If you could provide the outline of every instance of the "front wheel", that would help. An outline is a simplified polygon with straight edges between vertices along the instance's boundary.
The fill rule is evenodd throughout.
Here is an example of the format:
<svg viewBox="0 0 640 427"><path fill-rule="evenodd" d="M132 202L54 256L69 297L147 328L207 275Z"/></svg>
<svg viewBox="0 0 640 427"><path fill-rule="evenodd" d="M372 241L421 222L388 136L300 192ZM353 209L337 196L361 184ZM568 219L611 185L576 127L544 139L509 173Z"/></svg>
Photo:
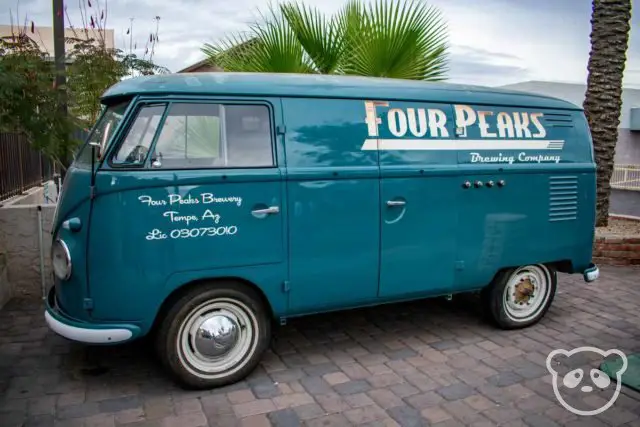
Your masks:
<svg viewBox="0 0 640 427"><path fill-rule="evenodd" d="M157 336L157 352L163 364L183 387L199 389L218 387L241 380L257 366L263 353L269 345L271 323L265 308L256 292L243 284L231 283L214 283L192 289L176 301L164 317Z"/></svg>
<svg viewBox="0 0 640 427"><path fill-rule="evenodd" d="M534 324L541 320L549 308L555 295L557 284L557 272L551 267L539 264L520 267L500 272L488 288L483 291L483 297L487 311L492 319L500 328L507 329L523 328Z"/></svg>

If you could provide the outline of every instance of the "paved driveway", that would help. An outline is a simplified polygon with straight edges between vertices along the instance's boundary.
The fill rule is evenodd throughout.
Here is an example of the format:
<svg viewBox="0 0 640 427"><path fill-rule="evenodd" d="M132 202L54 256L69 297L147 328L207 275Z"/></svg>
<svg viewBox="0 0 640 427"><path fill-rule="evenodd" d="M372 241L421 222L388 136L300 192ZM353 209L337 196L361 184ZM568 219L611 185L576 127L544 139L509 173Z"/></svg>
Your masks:
<svg viewBox="0 0 640 427"><path fill-rule="evenodd" d="M561 277L560 292L546 318L540 324L523 331L499 331L481 320L474 297L456 298L450 303L442 299L390 305L378 308L327 314L292 321L278 332L276 341L260 367L247 380L227 388L202 392L182 391L163 375L145 342L118 347L90 348L65 341L49 332L44 323L39 301L12 301L0 314L0 426L255 426L345 426L359 424L374 426L463 425L483 426L626 425L640 426L640 396L624 389L613 406L601 415L582 417L573 414L556 402L545 362L547 354L555 348L569 349L586 345L607 349L616 347L625 352L640 351L640 269L604 267L602 280L593 285L585 285L579 277ZM583 409L601 406L613 395L614 384L603 391L583 392L577 387L566 395L569 403ZM579 354L557 366L562 373L580 366L598 367L596 359Z"/></svg>

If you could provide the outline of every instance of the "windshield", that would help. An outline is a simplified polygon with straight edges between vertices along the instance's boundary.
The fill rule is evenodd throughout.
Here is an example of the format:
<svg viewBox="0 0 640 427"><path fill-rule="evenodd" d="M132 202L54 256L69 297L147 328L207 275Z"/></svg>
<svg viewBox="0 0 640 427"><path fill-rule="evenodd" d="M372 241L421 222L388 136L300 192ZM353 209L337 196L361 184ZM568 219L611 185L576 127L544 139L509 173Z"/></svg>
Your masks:
<svg viewBox="0 0 640 427"><path fill-rule="evenodd" d="M74 164L79 167L90 167L91 163L91 149L90 142L95 142L101 145L100 151L104 153L110 138L113 134L123 117L129 102L127 101L106 107L106 109L97 122L88 138L75 159Z"/></svg>

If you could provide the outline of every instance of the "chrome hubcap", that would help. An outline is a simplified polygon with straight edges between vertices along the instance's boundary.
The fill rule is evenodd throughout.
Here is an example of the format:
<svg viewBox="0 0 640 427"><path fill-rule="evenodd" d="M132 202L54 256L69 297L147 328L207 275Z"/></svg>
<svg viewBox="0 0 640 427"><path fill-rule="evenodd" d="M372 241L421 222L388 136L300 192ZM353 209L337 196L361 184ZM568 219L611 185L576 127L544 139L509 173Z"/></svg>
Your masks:
<svg viewBox="0 0 640 427"><path fill-rule="evenodd" d="M183 367L197 377L209 379L220 378L231 375L241 369L250 359L256 350L258 345L259 323L253 311L243 302L230 298L218 298L204 302L196 307L189 313L181 324L176 340L178 348L178 358Z"/></svg>
<svg viewBox="0 0 640 427"><path fill-rule="evenodd" d="M204 356L213 358L220 357L226 354L238 343L239 327L236 321L230 317L222 314L218 314L204 319L198 327L195 339L195 346L198 352Z"/></svg>

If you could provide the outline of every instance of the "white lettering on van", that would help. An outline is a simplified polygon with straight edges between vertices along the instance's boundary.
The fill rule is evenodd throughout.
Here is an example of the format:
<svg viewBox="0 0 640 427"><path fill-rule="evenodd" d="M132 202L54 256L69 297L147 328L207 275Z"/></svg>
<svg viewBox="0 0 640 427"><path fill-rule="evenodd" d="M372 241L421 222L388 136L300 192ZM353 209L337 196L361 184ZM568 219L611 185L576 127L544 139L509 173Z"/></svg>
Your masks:
<svg viewBox="0 0 640 427"><path fill-rule="evenodd" d="M164 218L165 217L169 217L172 223L173 222L183 222L187 224L188 225L192 222L197 222L198 218L194 215L179 215L179 212L173 211L168 211L163 213Z"/></svg>
<svg viewBox="0 0 640 427"><path fill-rule="evenodd" d="M455 105L456 123L456 127L463 129L463 136L467 136L466 128L471 125L475 123L476 119L476 114L474 110L470 107L466 105Z"/></svg>
<svg viewBox="0 0 640 427"><path fill-rule="evenodd" d="M168 238L175 239L191 239L201 237L234 236L238 231L238 227L234 225L229 226L204 227L192 228L174 229L167 233L165 233L159 229L154 229L147 233L146 240L163 240Z"/></svg>
<svg viewBox="0 0 640 427"><path fill-rule="evenodd" d="M138 196L138 200L142 203L147 204L147 206L162 206L167 204L168 203L164 200L155 200L150 197L150 196L146 195Z"/></svg>
<svg viewBox="0 0 640 427"><path fill-rule="evenodd" d="M231 203L236 204L239 208L242 204L242 197L237 196L225 197L216 197L211 193L201 193L201 199L203 204L220 203Z"/></svg>
<svg viewBox="0 0 640 427"><path fill-rule="evenodd" d="M455 126L448 122L447 110L435 108L419 108L415 106L404 108L392 107L390 102L365 101L367 134L360 149L365 151L378 150L454 150L458 151L505 150L564 150L565 139L549 139L549 133L544 127L543 112L516 111L512 108L507 111L502 111L498 108L485 108L477 110L469 105L453 104ZM455 135L450 137L451 129L455 128ZM389 107L386 112L379 107Z"/></svg>
<svg viewBox="0 0 640 427"><path fill-rule="evenodd" d="M421 108L417 109L417 121L416 118L416 110L413 108L407 108L407 114L409 129L412 135L416 137L422 137L426 135L428 128L427 122L427 118L425 110Z"/></svg>
<svg viewBox="0 0 640 427"><path fill-rule="evenodd" d="M543 113L512 112L511 114L506 112L499 112L496 117L497 133L489 131L490 126L485 117L494 114L494 112L488 111L475 111L470 107L466 105L455 105L456 121L456 126L463 129L462 137L467 137L467 127L477 124L482 138L513 138L514 136L518 138L545 138L547 133L539 118L543 117ZM538 133L532 134L529 128L531 122L536 128Z"/></svg>
<svg viewBox="0 0 640 427"><path fill-rule="evenodd" d="M516 161L524 163L536 163L551 162L558 163L562 160L560 156L544 155L539 154L529 155L525 152L521 152L516 156L499 154L495 155L483 155L477 152L470 152L470 163L505 163L512 164Z"/></svg>
<svg viewBox="0 0 640 427"><path fill-rule="evenodd" d="M196 198L190 196L192 195L188 195L185 197L178 194L170 194L169 197L169 204L171 205L178 204L182 205L185 204L189 205L190 204L198 204L201 202Z"/></svg>
<svg viewBox="0 0 640 427"><path fill-rule="evenodd" d="M518 160L522 162L537 162L535 163L550 162L559 163L561 159L560 156L553 156L536 154L534 155L529 155L525 152L521 152L518 156Z"/></svg>
<svg viewBox="0 0 640 427"><path fill-rule="evenodd" d="M497 120L498 136L502 138L506 137L513 138L515 134L514 130L512 117L508 113L504 112L500 112L497 116Z"/></svg>
<svg viewBox="0 0 640 427"><path fill-rule="evenodd" d="M471 157L471 163L507 163L512 164L516 159L512 156L503 156L502 152L497 155L489 156L484 156L476 152L470 153Z"/></svg>
<svg viewBox="0 0 640 427"><path fill-rule="evenodd" d="M447 119L446 115L442 110L438 109L428 109L429 121L429 126L431 137L438 137L440 136L445 137L449 136L446 126Z"/></svg>
<svg viewBox="0 0 640 427"><path fill-rule="evenodd" d="M204 222L205 219L210 219L216 224L218 224L220 220L220 215L212 212L210 209L207 209L204 213L201 218Z"/></svg>
<svg viewBox="0 0 640 427"><path fill-rule="evenodd" d="M407 118L403 110L398 108L394 108L389 110L387 116L389 129L392 134L397 137L402 137L406 134L407 130Z"/></svg>
<svg viewBox="0 0 640 427"><path fill-rule="evenodd" d="M546 135L546 130L538 118L543 116L543 113L532 113L530 116L531 121L538 131L538 132L532 135L535 138L544 138Z"/></svg>
<svg viewBox="0 0 640 427"><path fill-rule="evenodd" d="M515 131L518 138L522 138L523 137L527 138L531 138L532 136L531 132L528 127L529 123L529 115L525 112L520 113L516 112L513 114L514 120Z"/></svg>
<svg viewBox="0 0 640 427"><path fill-rule="evenodd" d="M488 131L489 125L486 120L486 115L493 115L493 112L489 111L477 111L479 123L478 125L480 129L480 133L481 137L489 138L493 138L498 137L496 133Z"/></svg>
<svg viewBox="0 0 640 427"><path fill-rule="evenodd" d="M167 234L161 232L161 230L157 229L153 229L152 231L147 234L146 239L149 240L162 240L168 238Z"/></svg>
<svg viewBox="0 0 640 427"><path fill-rule="evenodd" d="M170 194L167 196L168 200L157 200L148 195L142 195L137 198L140 202L149 206L183 205L207 204L214 203L227 203L236 204L239 208L242 204L243 199L239 196L217 197L210 193L203 193L197 196L187 195L186 197L178 194Z"/></svg>
<svg viewBox="0 0 640 427"><path fill-rule="evenodd" d="M365 114L366 112L365 122L367 123L368 131L368 135L371 137L375 137L379 136L379 131L378 127L381 123L381 119L377 115L376 106L388 106L388 102L372 101L365 101Z"/></svg>

